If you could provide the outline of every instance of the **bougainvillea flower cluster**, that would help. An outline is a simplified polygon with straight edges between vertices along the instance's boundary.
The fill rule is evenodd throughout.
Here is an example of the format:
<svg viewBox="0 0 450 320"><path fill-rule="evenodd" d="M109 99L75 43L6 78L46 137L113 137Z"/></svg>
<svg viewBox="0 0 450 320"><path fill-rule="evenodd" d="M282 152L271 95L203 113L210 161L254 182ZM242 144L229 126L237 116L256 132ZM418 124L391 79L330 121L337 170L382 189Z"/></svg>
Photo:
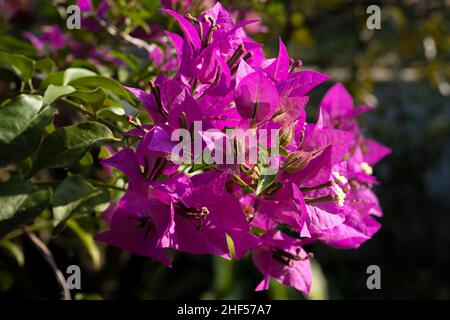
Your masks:
<svg viewBox="0 0 450 320"><path fill-rule="evenodd" d="M356 248L374 235L381 226L376 219L382 215L377 198L370 188L379 182L372 174L372 166L389 153L389 149L373 140L365 138L358 127L357 117L371 106L354 107L353 99L341 84L334 84L320 103L317 123L307 123L305 110L309 91L330 78L320 73L302 70L302 62L290 58L283 41L279 39L279 52L276 58L266 59L260 45L247 36L243 28L255 21L233 22L229 13L218 3L198 17L188 14L182 15L169 9L163 9L164 13L177 21L183 34L166 33L176 51L176 73L163 72L144 89L127 88L144 106L153 120L152 125L141 125L130 116L135 128L127 133L137 139L137 145L120 150L103 163L121 171L128 176L128 189L120 200L111 204L103 216L110 228L97 236L97 240L116 246L136 254L150 257L170 267L174 251L196 254L212 254L228 259L240 259L249 252L263 278L255 290L268 289L270 278L308 294L312 282L310 260L313 256L307 245L320 241L336 248ZM212 146L204 131L212 128L222 133L226 128L248 130L256 134L265 129L277 129L279 133L278 169L268 175L262 162L194 164L176 162L173 157L173 132L182 128L202 138L201 145L204 149ZM203 127L199 129L193 124L200 121Z"/></svg>

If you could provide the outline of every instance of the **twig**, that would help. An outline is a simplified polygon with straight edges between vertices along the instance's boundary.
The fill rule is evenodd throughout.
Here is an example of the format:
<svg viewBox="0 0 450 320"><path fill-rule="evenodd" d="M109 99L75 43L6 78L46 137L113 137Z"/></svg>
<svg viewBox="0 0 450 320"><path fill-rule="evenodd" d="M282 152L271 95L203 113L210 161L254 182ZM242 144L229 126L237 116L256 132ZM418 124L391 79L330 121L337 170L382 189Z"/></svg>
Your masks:
<svg viewBox="0 0 450 320"><path fill-rule="evenodd" d="M51 252L43 241L40 239L33 233L24 228L24 232L30 240L41 253L52 269L55 275L58 284L60 288L60 294L62 300L71 300L71 295L69 290L67 286L66 280L60 269L58 267Z"/></svg>
<svg viewBox="0 0 450 320"><path fill-rule="evenodd" d="M84 17L88 17L93 19L103 27L111 36L115 37L119 37L135 46L140 49L146 50L148 53L152 53L156 46L155 44L149 44L142 40L134 37L128 34L121 31L116 27L112 25L107 21L99 17L94 13L88 12L84 12ZM59 9L58 11L61 17L65 20L66 5L57 0L51 1L52 5Z"/></svg>
<svg viewBox="0 0 450 320"><path fill-rule="evenodd" d="M92 14L87 15L92 18L100 24L110 35L114 37L118 36L120 37L127 42L131 43L131 44L140 49L146 50L148 53L152 53L156 47L156 45L154 44L149 44L146 42L138 38L133 37L128 34L121 31L116 27L112 25L107 23L107 22Z"/></svg>
<svg viewBox="0 0 450 320"><path fill-rule="evenodd" d="M127 188L123 187L116 186L114 185L110 185L95 181L96 180L88 179L89 183L97 187L103 188L107 188L122 191L127 191Z"/></svg>
<svg viewBox="0 0 450 320"><path fill-rule="evenodd" d="M27 227L27 230L30 231L36 231L44 229L48 229L53 227L53 224L51 223L44 223L42 224L35 224ZM12 231L4 236L2 240L10 240L20 236L24 234L26 232L22 229L14 229L16 230Z"/></svg>

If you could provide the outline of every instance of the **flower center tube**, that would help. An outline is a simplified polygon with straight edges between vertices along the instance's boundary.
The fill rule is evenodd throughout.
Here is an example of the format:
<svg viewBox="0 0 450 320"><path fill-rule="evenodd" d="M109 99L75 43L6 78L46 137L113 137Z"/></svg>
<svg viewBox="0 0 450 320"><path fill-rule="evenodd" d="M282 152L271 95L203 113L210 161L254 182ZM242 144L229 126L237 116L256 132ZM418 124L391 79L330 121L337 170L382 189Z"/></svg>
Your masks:
<svg viewBox="0 0 450 320"><path fill-rule="evenodd" d="M152 220L149 216L129 216L128 219L133 220L137 222L136 227L136 228L140 229L144 229L144 240L148 239L151 233L155 228L155 227Z"/></svg>
<svg viewBox="0 0 450 320"><path fill-rule="evenodd" d="M197 227L199 230L203 224L203 221L209 216L210 212L208 208L206 207L196 208L188 207L181 202L178 202L175 209L175 212L183 217L187 219L191 219L200 223Z"/></svg>
<svg viewBox="0 0 450 320"><path fill-rule="evenodd" d="M274 248L272 251L272 255L274 259L278 261L280 263L289 267L293 267L295 261L304 261L309 259L313 257L313 253L308 253L306 257L301 257L300 254L300 249L298 248L296 249L296 253L294 254L291 253L286 251L279 248Z"/></svg>

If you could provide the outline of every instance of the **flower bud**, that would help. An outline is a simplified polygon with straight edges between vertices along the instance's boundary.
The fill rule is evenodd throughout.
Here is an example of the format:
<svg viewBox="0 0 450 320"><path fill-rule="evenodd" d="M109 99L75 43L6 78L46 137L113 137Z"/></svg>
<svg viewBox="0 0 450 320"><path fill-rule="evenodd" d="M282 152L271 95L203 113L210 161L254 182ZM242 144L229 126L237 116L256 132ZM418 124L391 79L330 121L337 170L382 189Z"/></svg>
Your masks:
<svg viewBox="0 0 450 320"><path fill-rule="evenodd" d="M309 152L301 151L297 151L288 155L284 161L284 163L282 169L289 173L294 173L301 170L307 166L311 159L311 153Z"/></svg>
<svg viewBox="0 0 450 320"><path fill-rule="evenodd" d="M291 123L291 125L285 126L284 127L280 129L280 138L279 136L280 144L283 148L284 147L288 146L292 141L294 137L294 127Z"/></svg>
<svg viewBox="0 0 450 320"><path fill-rule="evenodd" d="M180 127L184 129L187 129L187 120L186 113L184 112L182 112L180 118Z"/></svg>

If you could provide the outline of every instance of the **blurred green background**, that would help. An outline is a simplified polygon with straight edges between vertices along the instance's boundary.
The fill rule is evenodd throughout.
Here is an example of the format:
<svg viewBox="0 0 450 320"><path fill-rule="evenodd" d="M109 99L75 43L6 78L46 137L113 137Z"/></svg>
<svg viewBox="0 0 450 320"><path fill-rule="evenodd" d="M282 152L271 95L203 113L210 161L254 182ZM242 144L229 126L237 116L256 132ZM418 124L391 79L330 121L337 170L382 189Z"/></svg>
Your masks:
<svg viewBox="0 0 450 320"><path fill-rule="evenodd" d="M382 183L375 189L384 212L381 230L358 250L341 250L314 244L314 286L310 299L392 299L397 298L450 299L450 291L450 5L448 1L342 1L334 0L270 1L223 1L223 3L241 16L261 15L264 33L252 35L257 41L264 43L267 56L277 55L279 34L287 45L290 55L303 61L304 68L318 70L345 84L354 97L357 105L367 103L375 105L376 109L361 118L361 126L367 135L392 148L394 152L374 169ZM101 247L103 267L95 271L91 258L71 228L48 242L59 266L77 264L82 267L82 289L74 292L77 299L171 299L175 298L230 299L252 298L265 299L303 299L302 294L272 282L269 292L257 293L253 290L261 277L248 256L242 261L228 261L218 258L178 254L172 269L161 267L149 259L131 255L111 247ZM58 298L55 280L43 259L27 241L20 242L25 258L24 267L19 267L13 256L3 248L0 254L0 296L9 299L24 297L33 298ZM24 12L4 31L18 38L21 30L37 30L41 24L61 23L46 3L40 3L41 12ZM373 264L381 266L382 290L368 290L366 286L366 268ZM366 6L376 3L381 9L381 30L369 30L366 26ZM310 117L314 119L319 101L331 82L314 89L309 105ZM78 222L89 232L93 228L82 217ZM159 16L161 23L170 24L166 18Z"/></svg>

